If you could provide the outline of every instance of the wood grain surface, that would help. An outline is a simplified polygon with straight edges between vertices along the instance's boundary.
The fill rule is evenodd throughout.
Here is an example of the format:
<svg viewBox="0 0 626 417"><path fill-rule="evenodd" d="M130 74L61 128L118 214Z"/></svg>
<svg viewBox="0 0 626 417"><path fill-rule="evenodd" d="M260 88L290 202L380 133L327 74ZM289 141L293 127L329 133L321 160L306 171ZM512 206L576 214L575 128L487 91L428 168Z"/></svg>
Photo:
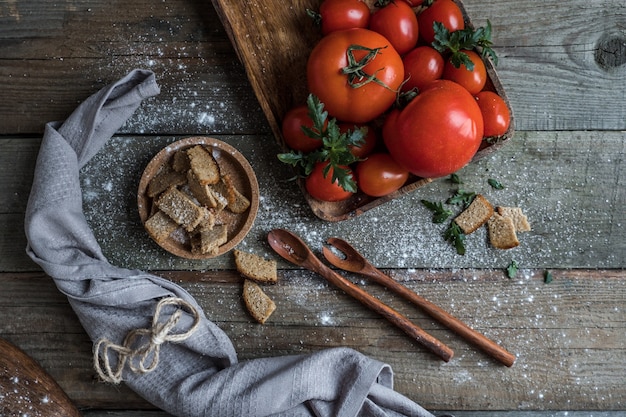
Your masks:
<svg viewBox="0 0 626 417"><path fill-rule="evenodd" d="M0 317L0 336L21 348L44 367L88 417L166 417L124 386L114 387L96 381L91 362L92 345L63 295L26 255L23 219L44 123L65 118L84 98L136 67L154 70L162 92L145 102L120 131L80 173L86 217L110 262L120 266L154 271L185 287L234 342L240 359L312 352L326 347L349 346L391 364L395 372L395 389L437 414L452 413L457 417L618 417L626 413L626 309L626 173L626 6L622 0L549 1L539 4L509 0L462 1L476 26L491 22L500 60L497 70L515 114L515 137L501 149L460 172L464 189L484 193L494 204L522 206L534 230L520 235L521 246L509 251L492 250L482 229L467 238L467 255L457 256L419 200L443 201L458 187L442 179L346 222L327 223L312 214L296 184L287 181L293 173L277 161L278 144L254 90L255 74L248 74L223 22L229 10L206 0L133 1L65 0L55 2L0 0ZM229 255L205 261L192 261L168 256L143 232L136 209L136 191L143 168L164 144L192 135L209 135L233 145L251 162L259 180L261 203L257 221L240 248L271 257L266 233L277 226L293 230L317 251L329 236L345 238L379 268L513 352L519 358L511 369L498 364L399 298L362 278L347 276L455 349L455 358L447 364L434 358L403 334L316 275L279 261L280 283L267 289L279 307L265 327L257 324L245 313L240 296L241 280ZM259 32L258 37L279 36L290 25L306 25L301 8L315 1L299 0L276 6L293 8L293 19ZM255 11L271 14L270 1L242 2ZM521 268L512 280L503 271L515 259ZM493 191L486 180L498 179L506 189ZM301 80L296 69L288 68L284 78ZM295 81L290 94L300 94L302 85ZM272 51L262 50L258 57L270 60ZM550 284L543 282L547 270L554 276Z"/></svg>

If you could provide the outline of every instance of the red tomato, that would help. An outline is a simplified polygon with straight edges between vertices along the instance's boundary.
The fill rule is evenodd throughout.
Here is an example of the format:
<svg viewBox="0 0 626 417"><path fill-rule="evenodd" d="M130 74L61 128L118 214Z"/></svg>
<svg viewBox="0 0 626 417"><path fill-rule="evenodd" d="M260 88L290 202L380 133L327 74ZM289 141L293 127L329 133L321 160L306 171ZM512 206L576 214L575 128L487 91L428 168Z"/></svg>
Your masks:
<svg viewBox="0 0 626 417"><path fill-rule="evenodd" d="M458 30L464 29L465 25L461 10L453 0L435 0L433 4L420 13L418 17L420 37L424 42L430 45L434 40L434 30L433 26L434 22L440 22L451 32Z"/></svg>
<svg viewBox="0 0 626 417"><path fill-rule="evenodd" d="M409 172L403 168L387 153L376 153L371 155L365 160L358 163L356 167L356 174L360 190L366 194L373 197L381 197L397 190L405 183L409 176Z"/></svg>
<svg viewBox="0 0 626 417"><path fill-rule="evenodd" d="M313 128L313 122L308 114L308 107L303 105L290 109L284 116L282 124L282 132L285 143L290 149L305 152L309 152L322 146L322 141L308 136L302 131L302 126L305 126L309 128Z"/></svg>
<svg viewBox="0 0 626 417"><path fill-rule="evenodd" d="M479 148L483 135L483 121L479 106L473 96L461 86L449 80L437 80L432 83L405 107L402 111L391 113L383 128L383 139L391 155L400 165L417 176L434 178L448 175L458 170L467 164Z"/></svg>
<svg viewBox="0 0 626 417"><path fill-rule="evenodd" d="M450 60L446 61L443 73L442 78L450 80L455 82L466 88L471 94L475 95L483 89L485 85L487 77L485 65L480 56L474 51L465 50L463 52L467 55L474 65L473 69L470 72L464 64L461 64L458 68L454 66Z"/></svg>
<svg viewBox="0 0 626 417"><path fill-rule="evenodd" d="M322 33L325 35L335 31L356 28L366 28L369 24L371 12L367 4L359 0L324 0L320 6L319 13L321 19Z"/></svg>
<svg viewBox="0 0 626 417"><path fill-rule="evenodd" d="M343 31L334 32L322 38L310 54L307 65L307 78L309 91L318 97L330 115L341 121L356 123L367 123L384 113L395 101L397 92L404 77L404 70L401 58L386 38L378 33L365 29L351 29ZM364 64L360 71L345 74L353 66L348 63L350 55L357 62ZM373 50L380 48L377 53L361 50L355 47L364 47ZM368 54L371 58L367 63L363 62Z"/></svg>
<svg viewBox="0 0 626 417"><path fill-rule="evenodd" d="M359 146L349 146L352 154L358 158L363 158L370 154L374 149L377 143L378 138L375 130L371 126L365 125L358 125L346 123L343 122L339 124L340 131L343 133L356 128L367 127L367 132L364 138L364 142Z"/></svg>
<svg viewBox="0 0 626 417"><path fill-rule="evenodd" d="M444 60L440 53L431 46L421 46L414 49L404 56L403 60L404 64L404 69L406 82L403 84L402 91L408 91L415 88L421 90L434 80L441 78L444 68Z"/></svg>
<svg viewBox="0 0 626 417"><path fill-rule="evenodd" d="M308 193L314 198L323 201L333 202L345 200L350 197L353 193L345 190L336 182L338 181L332 182L333 169L331 167L325 178L323 171L328 162L321 162L316 164L313 170L305 180L305 187Z"/></svg>
<svg viewBox="0 0 626 417"><path fill-rule="evenodd" d="M369 26L370 29L383 35L389 40L399 54L402 55L414 48L417 43L419 34L418 23L416 15L412 8L406 2L391 2L372 14Z"/></svg>
<svg viewBox="0 0 626 417"><path fill-rule="evenodd" d="M497 94L491 91L481 91L476 95L476 99L482 114L484 122L484 137L501 136L505 134L509 127L511 118L508 107L503 99Z"/></svg>

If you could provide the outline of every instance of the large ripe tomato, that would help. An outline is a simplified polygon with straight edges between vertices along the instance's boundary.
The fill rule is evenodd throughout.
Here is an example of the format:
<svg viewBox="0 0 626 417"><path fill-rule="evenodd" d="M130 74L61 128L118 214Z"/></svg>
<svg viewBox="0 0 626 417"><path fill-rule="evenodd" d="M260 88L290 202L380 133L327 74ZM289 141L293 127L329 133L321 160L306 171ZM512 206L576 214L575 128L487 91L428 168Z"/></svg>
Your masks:
<svg viewBox="0 0 626 417"><path fill-rule="evenodd" d="M367 123L384 113L395 101L397 92L404 77L403 63L400 56L385 37L369 29L352 29L343 31L334 32L322 38L310 54L307 65L307 79L309 91L318 97L330 115L341 121L356 123ZM353 67L355 62L360 63L362 67L359 71ZM371 58L366 62L366 57Z"/></svg>
<svg viewBox="0 0 626 417"><path fill-rule="evenodd" d="M304 105L291 108L285 115L282 122L282 132L285 143L289 148L296 151L309 152L322 146L322 140L309 137L303 132L302 127L305 126L312 129L313 127L313 122L308 113L309 111L307 106Z"/></svg>
<svg viewBox="0 0 626 417"><path fill-rule="evenodd" d="M340 132L344 133L348 131L353 131L357 128L361 128L363 127L367 128L367 132L364 137L364 142L359 146L349 146L351 152L355 157L359 158L363 158L370 154L373 151L377 144L378 138L377 134L373 127L368 125L357 125L343 122L339 124Z"/></svg>
<svg viewBox="0 0 626 417"><path fill-rule="evenodd" d="M452 0L435 0L433 4L421 12L418 17L420 37L425 43L430 45L434 40L434 30L433 26L434 22L439 22L451 32L458 30L464 29L465 25L462 12L458 5Z"/></svg>
<svg viewBox="0 0 626 417"><path fill-rule="evenodd" d="M503 99L497 94L491 91L481 91L476 95L476 99L482 114L484 122L484 137L503 136L510 126L510 113L508 107Z"/></svg>
<svg viewBox="0 0 626 417"><path fill-rule="evenodd" d="M432 83L414 99L401 111L396 111L388 116L383 129L383 139L391 155L400 165L417 176L434 178L448 175L460 169L470 161L480 146L483 135L483 121L479 106L473 96L461 86L449 80L437 80Z"/></svg>
<svg viewBox="0 0 626 417"><path fill-rule="evenodd" d="M431 46L418 46L403 57L405 76L406 81L402 87L402 91L407 91L416 88L420 91L433 81L441 78L444 70L444 60L441 54Z"/></svg>
<svg viewBox="0 0 626 417"><path fill-rule="evenodd" d="M487 77L486 68L482 59L476 52L468 50L463 51L471 61L473 64L473 69L469 70L464 63L457 67L455 66L450 59L447 60L444 67L442 78L456 82L467 89L471 94L475 95L483 89L486 83Z"/></svg>
<svg viewBox="0 0 626 417"><path fill-rule="evenodd" d="M339 185L337 181L332 182L333 169L331 168L325 177L324 175L324 169L329 162L320 162L315 165L312 171L305 180L305 187L308 193L314 198L323 201L333 202L345 200L350 197L353 193L345 190ZM343 168L348 169L348 167L344 167Z"/></svg>
<svg viewBox="0 0 626 417"><path fill-rule="evenodd" d="M360 190L367 195L374 197L381 197L391 193L399 189L405 183L409 176L409 172L403 168L387 153L376 153L371 155L366 159L358 163L355 170Z"/></svg>
<svg viewBox="0 0 626 417"><path fill-rule="evenodd" d="M369 7L362 0L325 0L320 4L319 13L321 20L321 29L324 36L335 31L355 28L367 28L370 20L371 13Z"/></svg>
<svg viewBox="0 0 626 417"><path fill-rule="evenodd" d="M383 35L389 40L399 54L403 55L413 49L417 43L419 34L418 21L415 13L408 3L402 2L391 2L372 14L369 26L370 29Z"/></svg>

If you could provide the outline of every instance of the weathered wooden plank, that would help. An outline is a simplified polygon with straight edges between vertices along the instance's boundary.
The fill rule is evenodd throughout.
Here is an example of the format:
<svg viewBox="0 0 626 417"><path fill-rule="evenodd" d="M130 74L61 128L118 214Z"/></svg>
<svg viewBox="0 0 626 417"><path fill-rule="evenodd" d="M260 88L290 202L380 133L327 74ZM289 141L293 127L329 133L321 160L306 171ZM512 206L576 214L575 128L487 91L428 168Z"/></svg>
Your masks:
<svg viewBox="0 0 626 417"><path fill-rule="evenodd" d="M0 2L0 97L0 113L4 116L0 133L41 133L45 122L65 119L81 100L136 67L154 70L161 88L158 98L146 103L148 112L144 118L133 118L126 126L129 132L219 132L240 133L270 131L241 67L211 5L203 1L178 1L157 4L147 1L132 4L116 1L64 2L44 7L38 1Z"/></svg>
<svg viewBox="0 0 626 417"><path fill-rule="evenodd" d="M626 152L626 134L622 132L525 132L519 134L506 146L492 155L459 171L465 190L483 193L495 204L523 207L534 230L520 235L521 246L508 251L495 250L488 244L485 228L467 237L467 254L461 257L441 236L446 225L435 225L419 200L444 201L457 187L444 179L436 181L411 194L367 212L357 218L335 224L322 221L313 216L296 185L286 181L293 173L276 159L277 147L270 136L229 136L220 138L234 145L248 158L256 172L261 189L261 206L255 225L241 247L274 257L265 240L268 231L277 227L289 228L300 235L319 251L325 239L334 235L352 242L378 266L390 268L403 267L430 268L504 268L514 259L524 268L624 268L626 263L626 178L623 169ZM141 225L136 210L136 189L144 167L157 151L177 137L115 137L81 172L86 216L107 257L116 265L142 269L196 269L233 268L232 259L227 256L204 261L185 260L170 256L148 238ZM0 175L0 189L6 197L0 198L0 222L4 232L0 242L0 271L22 271L32 266L24 254L23 212L29 191L28 178L32 175L37 139L1 139L0 164L9 168ZM486 183L489 178L498 179L507 188L495 191Z"/></svg>
<svg viewBox="0 0 626 417"><path fill-rule="evenodd" d="M0 128L0 134L39 133L46 121L63 119L82 100L98 88L136 67L143 67L155 70L163 92L147 104L149 116L134 119L125 128L126 133L137 134L148 132L212 132L217 133L270 132L250 85L212 5L200 0L189 2L179 0L157 3L141 0L130 3L118 1L60 2L43 7L36 0L15 2L1 0L0 5L0 92L0 113L6 116ZM525 2L492 0L488 1L466 0L465 5L473 21L480 26L488 18L493 24L495 46L500 55L499 74L514 110L516 130L626 130L626 86L623 81L626 75L624 40L625 5L621 0L599 1L573 0L565 6L561 2L545 3L540 7Z"/></svg>
<svg viewBox="0 0 626 417"><path fill-rule="evenodd" d="M626 297L626 273L622 270L553 270L554 280L549 284L543 283L543 270L522 270L514 280L507 279L501 270L395 270L387 271L408 286L513 352L518 358L512 368L503 367L461 340L411 306L365 280L358 281L365 289L400 311L454 349L456 356L448 363L443 363L376 315L311 273L293 270L281 270L279 284L265 288L279 307L265 327L255 324L241 304L241 279L234 272L157 272L181 285L198 300L208 317L219 325L233 341L241 360L277 355L306 353L337 346L349 346L388 363L394 368L396 389L432 410L521 410L515 417L526 416L522 411L555 410L555 414L539 414L535 416L558 415L558 410L624 410L626 394L623 370L626 366L626 317L623 302ZM49 278L39 273L6 274L0 274L0 315L10 319L0 322L0 336L19 346L41 363L79 406L92 408L131 409L146 408L146 404L126 388L96 383L91 365L91 345L67 303Z"/></svg>
<svg viewBox="0 0 626 417"><path fill-rule="evenodd" d="M512 0L463 0L467 10L476 25L485 25L488 18L492 24L494 47L499 54L500 60L497 70L506 90L516 117L515 124L517 130L587 130L624 129L626 125L626 85L623 81L626 77L626 30L626 4L621 0L601 1L577 1L542 3L541 8L531 3ZM608 113L603 112L607 108L613 108Z"/></svg>

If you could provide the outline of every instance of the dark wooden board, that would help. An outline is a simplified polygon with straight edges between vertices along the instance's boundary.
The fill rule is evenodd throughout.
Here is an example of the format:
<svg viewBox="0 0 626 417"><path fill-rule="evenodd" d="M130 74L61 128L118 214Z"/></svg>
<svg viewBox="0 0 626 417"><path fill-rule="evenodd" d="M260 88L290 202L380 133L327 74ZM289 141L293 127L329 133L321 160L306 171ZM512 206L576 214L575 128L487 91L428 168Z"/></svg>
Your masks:
<svg viewBox="0 0 626 417"><path fill-rule="evenodd" d="M545 285L542 270L522 270L516 279L508 279L501 270L410 270L385 270L424 297L451 312L471 326L504 346L519 357L511 369L500 365L426 317L418 310L364 279L358 281L365 289L400 311L454 349L456 358L446 364L413 342L383 319L323 281L321 277L305 271L279 270L279 284L264 288L277 304L277 310L266 325L258 325L246 312L241 299L241 279L236 273L225 271L188 272L161 271L156 273L177 282L197 299L209 318L218 324L232 340L241 360L278 355L306 353L337 346L349 346L390 364L394 368L396 389L431 410L516 410L520 412L538 410L623 410L626 399L623 374L626 364L626 334L623 301L626 297L626 275L624 271L604 270L553 270L554 280ZM92 346L65 299L58 291L49 277L35 273L4 274L0 275L0 315L5 318L0 324L0 334L35 358L59 383L79 407L118 409L144 409L150 407L123 385L116 387L95 381L91 358Z"/></svg>
<svg viewBox="0 0 626 417"><path fill-rule="evenodd" d="M240 247L270 256L274 256L266 242L267 231L277 227L291 229L302 236L317 251L327 237L336 236L360 245L359 249L380 267L453 268L479 267L504 268L513 259L526 268L625 268L626 261L626 177L622 168L626 157L626 135L622 132L524 132L496 153L462 170L463 190L484 193L494 204L520 206L528 216L533 230L520 235L521 246L507 251L493 249L488 243L484 227L467 238L467 254L461 257L441 236L446 226L433 224L430 213L419 200L445 201L458 187L445 180L436 181L413 193L352 220L330 225L312 215L296 185L288 181L292 172L276 159L277 147L270 136L250 137L237 136L219 137L239 150L250 162L258 177L261 198L256 223ZM182 269L233 268L230 255L204 261L191 261L169 255L152 242L141 226L137 210L136 193L142 171L150 160L165 144L175 141L179 137L115 137L81 172L86 216L107 257L115 264L131 268ZM26 180L15 181L12 175L0 174L0 189L7 190L7 197L0 200L0 221L4 232L0 238L0 271L32 270L34 266L24 253L23 212L31 186ZM1 140L0 163L13 173L13 168L32 176L37 140ZM486 183L491 177L505 185L505 190L494 190Z"/></svg>

